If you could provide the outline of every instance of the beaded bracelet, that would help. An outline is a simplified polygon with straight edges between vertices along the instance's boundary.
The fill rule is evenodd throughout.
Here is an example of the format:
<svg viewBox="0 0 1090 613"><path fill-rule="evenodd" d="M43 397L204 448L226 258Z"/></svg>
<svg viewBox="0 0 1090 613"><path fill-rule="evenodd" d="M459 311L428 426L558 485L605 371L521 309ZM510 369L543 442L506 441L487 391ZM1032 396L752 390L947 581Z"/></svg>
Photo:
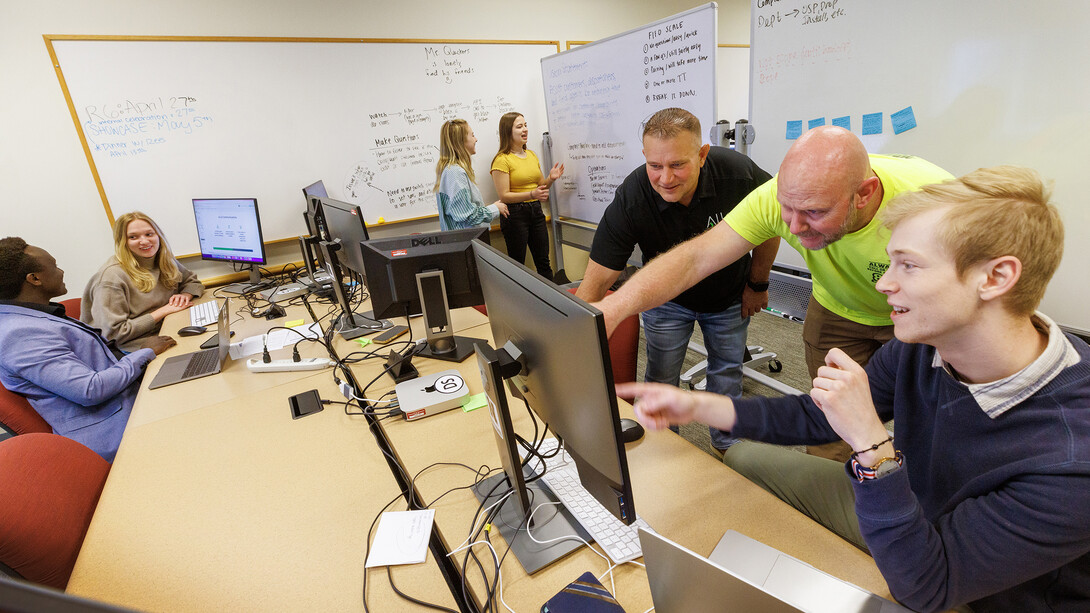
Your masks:
<svg viewBox="0 0 1090 613"><path fill-rule="evenodd" d="M894 440L892 434L888 438L878 443L877 443L866 449L857 451L853 450L852 454L849 457L854 460L861 454L876 450L883 445Z"/></svg>

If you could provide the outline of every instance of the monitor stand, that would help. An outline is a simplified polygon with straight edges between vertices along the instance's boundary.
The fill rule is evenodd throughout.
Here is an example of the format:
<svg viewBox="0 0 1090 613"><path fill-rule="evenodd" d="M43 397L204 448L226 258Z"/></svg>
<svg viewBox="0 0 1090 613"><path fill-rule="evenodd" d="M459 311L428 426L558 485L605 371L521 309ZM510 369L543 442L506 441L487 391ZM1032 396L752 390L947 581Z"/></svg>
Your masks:
<svg viewBox="0 0 1090 613"><path fill-rule="evenodd" d="M472 490L485 507L506 497L491 524L497 528L526 572L531 574L588 543L593 539L562 504L555 504L558 500L548 487L538 479L531 466L523 466L508 402L502 383L521 372L522 364L512 357L508 347L495 351L486 342L477 343L475 349L503 471L475 485ZM527 530L527 526L538 541L555 541L544 544L536 542L523 532ZM546 505L536 513L531 513L542 504ZM571 537L577 534L583 542Z"/></svg>
<svg viewBox="0 0 1090 613"><path fill-rule="evenodd" d="M262 280L260 274L259 266L255 264L248 265L249 271L249 277L248 281L229 284L221 288L221 291L232 294L241 295L270 288L271 284Z"/></svg>
<svg viewBox="0 0 1090 613"><path fill-rule="evenodd" d="M574 551L585 546L584 542L593 543L594 539L578 522L545 484L538 481L525 484L532 510L542 503L550 503L533 515L533 524L531 528L534 538L542 542L565 537L570 538L542 544L535 542L525 533L527 515L523 515L512 495L501 505L498 516L491 521L492 527L498 529L512 552L528 574L532 574ZM502 472L481 482L473 487L474 493L483 506L487 506L502 498L511 488L506 482L506 474ZM528 481L536 476L528 467L524 473ZM576 540L573 536L577 536L584 541Z"/></svg>
<svg viewBox="0 0 1090 613"><path fill-rule="evenodd" d="M388 320L375 319L373 311L360 312L342 313L334 324L334 330L346 340L350 340L385 330L393 327L393 323Z"/></svg>
<svg viewBox="0 0 1090 613"><path fill-rule="evenodd" d="M478 338L457 336L453 334L444 276L441 270L417 273L416 279L427 339L427 345L418 352L418 356L447 361L461 362L474 353L474 344L479 343L487 344L486 340Z"/></svg>

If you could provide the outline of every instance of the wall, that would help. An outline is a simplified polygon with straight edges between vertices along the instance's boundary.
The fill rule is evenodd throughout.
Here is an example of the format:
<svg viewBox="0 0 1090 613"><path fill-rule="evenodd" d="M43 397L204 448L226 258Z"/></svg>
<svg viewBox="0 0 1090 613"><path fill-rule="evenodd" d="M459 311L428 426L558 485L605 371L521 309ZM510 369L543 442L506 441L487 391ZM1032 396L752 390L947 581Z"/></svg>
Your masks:
<svg viewBox="0 0 1090 613"><path fill-rule="evenodd" d="M43 34L255 36L508 39L561 40L592 40L618 33L699 5L692 0L597 0L593 2L558 0L545 4L520 1L508 2L502 16L493 15L495 3L472 0L458 4L429 0L396 3L354 0L336 0L302 3L295 0L196 0L183 4L153 0L44 0L6 3L0 29L0 117L0 181L5 197L0 203L4 236L17 235L51 252L65 271L70 296L79 295L86 281L112 251L108 221L42 39ZM748 43L750 5L748 0L719 1L719 43ZM224 273L222 265L197 262L191 264L203 278ZM438 229L433 221L392 227L395 233ZM273 250L277 261L286 261L295 255L290 243Z"/></svg>

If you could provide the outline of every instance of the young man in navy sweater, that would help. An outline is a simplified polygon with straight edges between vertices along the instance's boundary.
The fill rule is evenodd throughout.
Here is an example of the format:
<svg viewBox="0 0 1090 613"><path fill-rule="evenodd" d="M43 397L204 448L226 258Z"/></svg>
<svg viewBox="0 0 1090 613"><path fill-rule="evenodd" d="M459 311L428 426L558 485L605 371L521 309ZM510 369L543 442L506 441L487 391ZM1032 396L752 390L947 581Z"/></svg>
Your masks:
<svg viewBox="0 0 1090 613"><path fill-rule="evenodd" d="M881 219L892 232L888 247L891 265L876 287L889 299L896 338L878 351L864 370L838 349L830 352L809 396L739 400L652 384L617 385L618 395L637 399L636 416L652 429L697 420L745 438L781 444L813 444L841 438L855 450L847 464L746 442L733 446L723 458L728 465L872 554L895 599L919 611L940 611L968 603L974 611L1090 611L1090 347L1035 310L1062 256L1063 226L1036 172L1012 166L979 170L896 198ZM893 418L895 438L882 425Z"/></svg>

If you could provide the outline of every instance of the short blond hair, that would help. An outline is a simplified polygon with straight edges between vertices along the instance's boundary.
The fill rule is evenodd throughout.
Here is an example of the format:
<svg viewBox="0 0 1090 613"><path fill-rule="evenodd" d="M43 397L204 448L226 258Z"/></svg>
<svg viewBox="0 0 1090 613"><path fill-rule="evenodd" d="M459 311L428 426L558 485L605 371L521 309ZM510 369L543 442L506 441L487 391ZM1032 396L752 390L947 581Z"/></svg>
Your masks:
<svg viewBox="0 0 1090 613"><path fill-rule="evenodd" d="M1031 315L1041 302L1048 284L1058 267L1063 255L1064 230L1059 211L1050 201L1051 186L1045 184L1035 170L1014 166L998 166L979 169L966 175L898 196L887 205L881 214L881 220L891 231L904 220L937 208L947 208L935 232L940 242L953 257L956 270L960 278L974 265L1002 256L1014 256L1022 263L1022 272L1015 286L1004 298L1004 303L1010 312L1020 315Z"/></svg>
<svg viewBox="0 0 1090 613"><path fill-rule="evenodd" d="M688 111L677 107L663 109L653 114L646 123L643 130L643 139L649 136L662 140L671 139L683 133L692 134L699 142L701 138L701 128L699 119Z"/></svg>

